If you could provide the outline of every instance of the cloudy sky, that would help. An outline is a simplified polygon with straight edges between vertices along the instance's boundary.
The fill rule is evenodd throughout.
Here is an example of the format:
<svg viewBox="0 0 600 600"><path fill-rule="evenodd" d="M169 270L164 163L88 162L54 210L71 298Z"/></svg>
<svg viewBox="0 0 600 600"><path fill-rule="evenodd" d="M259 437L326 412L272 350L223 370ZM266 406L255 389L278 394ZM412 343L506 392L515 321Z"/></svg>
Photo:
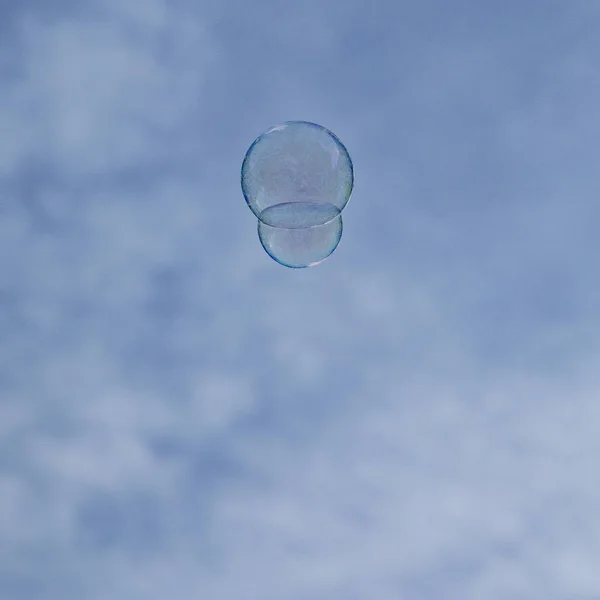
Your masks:
<svg viewBox="0 0 600 600"><path fill-rule="evenodd" d="M14 600L600 600L600 286L597 272L600 213L600 3L595 0L420 1L126 0L1 0L0 16L0 598ZM314 120L337 133L353 157L357 185L344 215L344 237L333 256L315 269L287 270L264 254L239 186L239 171L246 148L264 129L290 119Z"/></svg>

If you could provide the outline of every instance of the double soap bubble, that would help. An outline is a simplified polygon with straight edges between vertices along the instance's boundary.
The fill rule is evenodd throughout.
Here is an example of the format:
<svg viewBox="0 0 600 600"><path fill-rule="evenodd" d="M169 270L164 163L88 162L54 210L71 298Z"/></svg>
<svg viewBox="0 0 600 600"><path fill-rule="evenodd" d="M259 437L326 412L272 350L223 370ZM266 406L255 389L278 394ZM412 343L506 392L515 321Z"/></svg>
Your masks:
<svg viewBox="0 0 600 600"><path fill-rule="evenodd" d="M258 235L263 248L277 262L292 269L317 265L333 253L341 239L343 227L341 213L351 197L354 180L352 161L344 145L332 132L317 124L304 121L290 121L270 129L259 136L248 149L242 165L241 178L242 191L249 207L258 219Z"/></svg>

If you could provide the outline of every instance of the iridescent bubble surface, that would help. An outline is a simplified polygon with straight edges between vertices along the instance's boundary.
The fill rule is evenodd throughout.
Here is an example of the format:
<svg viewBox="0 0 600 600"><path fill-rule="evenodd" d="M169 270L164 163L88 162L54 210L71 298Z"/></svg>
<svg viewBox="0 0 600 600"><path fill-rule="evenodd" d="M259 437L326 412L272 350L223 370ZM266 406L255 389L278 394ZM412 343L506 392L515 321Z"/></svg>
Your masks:
<svg viewBox="0 0 600 600"><path fill-rule="evenodd" d="M320 125L303 121L292 121L272 128L258 137L247 152L242 167L242 190L249 207L260 220L263 210L275 204L297 202L332 204L341 211L349 201L353 186L353 165L345 146L333 133Z"/></svg>
<svg viewBox="0 0 600 600"><path fill-rule="evenodd" d="M298 210L300 202L276 205L265 210L266 218L258 220L258 233L261 244L267 253L277 262L287 267L298 268L314 266L320 263L333 253L340 241L343 229L342 217L339 209L330 205L314 205L310 207L302 206L303 210ZM288 225L293 222L293 226Z"/></svg>
<svg viewBox="0 0 600 600"><path fill-rule="evenodd" d="M347 150L340 140L329 130L314 123L303 121L289 121L266 131L256 139L247 152L242 165L241 184L246 203L258 219L258 234L263 247L270 256L282 265L297 268L316 265L329 256L339 244L343 229L341 214L351 195L354 183L353 165Z"/></svg>

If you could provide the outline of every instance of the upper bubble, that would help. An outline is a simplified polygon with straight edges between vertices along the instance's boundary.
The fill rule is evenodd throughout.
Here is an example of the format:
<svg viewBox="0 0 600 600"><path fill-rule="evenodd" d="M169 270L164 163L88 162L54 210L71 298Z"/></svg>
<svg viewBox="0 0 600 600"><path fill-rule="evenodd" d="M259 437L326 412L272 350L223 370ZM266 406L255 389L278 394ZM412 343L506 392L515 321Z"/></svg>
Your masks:
<svg viewBox="0 0 600 600"><path fill-rule="evenodd" d="M302 227L310 226L309 220L314 216L316 225L322 224L324 214L332 218L345 207L352 193L354 178L352 161L344 145L331 131L317 124L305 121L290 121L270 129L258 137L250 147L243 161L241 178L242 190L248 206L259 219L272 219L274 214L272 207L286 204L286 209L276 212L279 227L290 228L298 227L298 220L302 221ZM315 205L329 206L322 211L315 210ZM286 216L290 219L289 223L285 221ZM293 203L295 210L289 209Z"/></svg>

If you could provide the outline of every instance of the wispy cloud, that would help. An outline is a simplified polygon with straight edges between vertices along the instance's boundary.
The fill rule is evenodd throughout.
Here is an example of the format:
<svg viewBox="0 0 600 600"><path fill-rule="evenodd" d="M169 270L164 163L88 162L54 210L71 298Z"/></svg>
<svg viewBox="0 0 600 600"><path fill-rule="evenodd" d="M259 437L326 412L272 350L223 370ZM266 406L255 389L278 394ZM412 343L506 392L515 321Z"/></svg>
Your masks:
<svg viewBox="0 0 600 600"><path fill-rule="evenodd" d="M593 271L598 180L594 144L600 88L593 74L598 10L591 5L508 4L505 11L388 4L376 10L365 3L243 6L233 1L215 5L111 0L72 6L65 2L11 9L9 33L0 40L0 487L0 596L14 599L145 598L275 599L448 598L591 600L600 596L596 460L599 448L597 286ZM358 183L345 215L345 236L333 257L315 270L287 272L264 256L239 188L239 169L245 148L264 128L290 118L312 118L338 133L354 158Z"/></svg>

